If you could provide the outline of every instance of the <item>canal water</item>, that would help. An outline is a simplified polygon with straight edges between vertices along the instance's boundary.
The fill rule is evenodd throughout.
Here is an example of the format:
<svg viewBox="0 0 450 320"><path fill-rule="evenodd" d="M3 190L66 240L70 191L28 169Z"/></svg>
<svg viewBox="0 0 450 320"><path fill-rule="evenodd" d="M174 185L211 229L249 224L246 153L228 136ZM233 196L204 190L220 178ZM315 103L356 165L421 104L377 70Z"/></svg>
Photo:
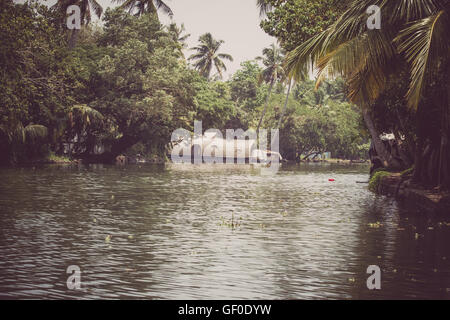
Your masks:
<svg viewBox="0 0 450 320"><path fill-rule="evenodd" d="M262 176L258 168L247 165L203 165L81 166L77 167L51 166L35 168L0 168L0 298L92 299L319 299L450 299L450 216L433 216L412 210L390 198L375 195L368 190L367 180L369 167L362 165L303 164L292 166L285 166L274 176ZM381 269L381 290L367 289L367 268L373 264ZM67 284L69 266L80 268L81 290L69 290Z"/></svg>

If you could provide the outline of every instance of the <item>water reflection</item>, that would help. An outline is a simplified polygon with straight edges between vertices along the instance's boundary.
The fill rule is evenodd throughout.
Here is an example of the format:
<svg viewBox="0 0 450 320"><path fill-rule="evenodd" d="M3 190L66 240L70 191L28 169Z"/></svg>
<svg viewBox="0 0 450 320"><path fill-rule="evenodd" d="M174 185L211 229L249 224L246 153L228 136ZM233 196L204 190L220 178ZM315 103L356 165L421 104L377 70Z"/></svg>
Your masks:
<svg viewBox="0 0 450 320"><path fill-rule="evenodd" d="M450 218L429 216L407 210L393 200L371 194L365 185L355 182L368 180L367 166L324 165L308 165L284 167L276 176L260 176L258 167L233 165L137 166L118 167L98 166L69 168L52 166L39 168L0 169L0 298L142 298L169 299L297 299L450 298ZM369 291L366 286L366 268L374 263L382 268L382 291ZM82 291L69 291L66 286L66 270L69 265L79 265L82 271ZM236 228L231 227L231 221L238 224Z"/></svg>

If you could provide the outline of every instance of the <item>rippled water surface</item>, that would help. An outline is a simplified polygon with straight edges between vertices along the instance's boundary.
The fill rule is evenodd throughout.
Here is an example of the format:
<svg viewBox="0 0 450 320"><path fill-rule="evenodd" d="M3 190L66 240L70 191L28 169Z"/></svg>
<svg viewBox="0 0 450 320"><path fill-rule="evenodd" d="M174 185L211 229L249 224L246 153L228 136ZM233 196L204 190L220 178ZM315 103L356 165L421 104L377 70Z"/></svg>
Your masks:
<svg viewBox="0 0 450 320"><path fill-rule="evenodd" d="M309 299L450 298L450 217L437 217L411 211L394 200L370 193L363 182L368 180L368 166L312 165L286 166L275 176L261 176L257 168L244 165L202 165L57 167L0 169L0 298L48 298L217 299ZM368 265L379 265L382 271L382 288L378 291L367 290ZM67 289L67 268L72 265L80 266L82 287L78 292Z"/></svg>

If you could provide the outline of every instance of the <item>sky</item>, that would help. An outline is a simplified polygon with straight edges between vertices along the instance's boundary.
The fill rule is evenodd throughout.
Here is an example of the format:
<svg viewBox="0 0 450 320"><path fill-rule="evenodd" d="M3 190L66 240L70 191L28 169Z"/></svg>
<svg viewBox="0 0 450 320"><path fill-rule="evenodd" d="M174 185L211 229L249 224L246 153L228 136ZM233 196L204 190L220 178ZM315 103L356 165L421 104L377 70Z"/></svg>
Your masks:
<svg viewBox="0 0 450 320"><path fill-rule="evenodd" d="M165 3L175 12L172 20L178 24L184 23L187 33L191 34L187 41L189 48L197 45L199 36L207 32L211 33L215 39L225 41L219 52L231 54L234 58L234 62L225 61L227 68L224 78L225 80L239 68L241 63L247 60L251 60L262 54L262 49L277 41L276 39L266 34L259 26L260 20L259 11L256 5L256 0L165 0ZM118 5L110 0L96 0L101 4L103 8L112 7ZM167 24L171 22L170 18L162 12L159 12L160 19L163 24ZM55 0L42 1L50 5L55 3ZM186 56L188 57L193 51L187 51Z"/></svg>

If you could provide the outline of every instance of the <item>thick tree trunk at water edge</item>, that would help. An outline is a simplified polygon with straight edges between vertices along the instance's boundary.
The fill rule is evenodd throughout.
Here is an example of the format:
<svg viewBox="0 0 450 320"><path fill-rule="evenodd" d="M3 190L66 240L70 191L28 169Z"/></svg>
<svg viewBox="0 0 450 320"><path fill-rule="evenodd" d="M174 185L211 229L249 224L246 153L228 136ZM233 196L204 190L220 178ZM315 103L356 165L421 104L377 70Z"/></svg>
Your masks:
<svg viewBox="0 0 450 320"><path fill-rule="evenodd" d="M415 158L413 181L416 183L429 188L437 187L443 189L450 189L450 82L446 81L444 85L436 90L431 92L425 101L419 105L416 116L418 129L417 133L418 139ZM447 62L447 66L442 70L447 70L446 75L450 72L450 62ZM445 79L445 75L441 78Z"/></svg>
<svg viewBox="0 0 450 320"><path fill-rule="evenodd" d="M375 148L376 152L382 163L384 167L389 168L402 168L401 163L397 160L393 158L386 148L386 147L381 139L379 134L376 129L368 110L366 108L362 108L363 117L372 139L373 144Z"/></svg>

